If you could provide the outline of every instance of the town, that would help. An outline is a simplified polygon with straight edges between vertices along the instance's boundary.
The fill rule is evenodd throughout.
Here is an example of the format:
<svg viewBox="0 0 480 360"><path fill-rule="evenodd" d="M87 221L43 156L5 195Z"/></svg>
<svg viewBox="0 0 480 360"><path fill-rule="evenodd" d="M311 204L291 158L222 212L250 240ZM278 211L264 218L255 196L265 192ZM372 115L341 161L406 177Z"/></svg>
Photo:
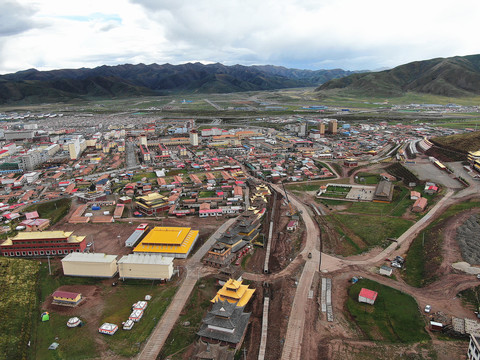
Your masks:
<svg viewBox="0 0 480 360"><path fill-rule="evenodd" d="M310 103L291 106L287 103L255 100L173 99L168 102L145 101L145 108L120 109L110 103L85 107L56 105L59 109L8 109L0 113L0 200L1 220L0 259L5 323L22 333L4 349L6 358L21 358L110 359L320 359L349 358L348 353L383 352L388 359L410 352L415 359L433 352L438 359L459 358L480 352L479 288L480 270L479 224L480 149L462 152L445 145L438 139L475 133L473 126L449 126L449 114L478 113L475 106L379 103L363 117L366 110ZM216 116L181 115L182 110L207 106ZM404 110L409 118L397 120Z"/></svg>

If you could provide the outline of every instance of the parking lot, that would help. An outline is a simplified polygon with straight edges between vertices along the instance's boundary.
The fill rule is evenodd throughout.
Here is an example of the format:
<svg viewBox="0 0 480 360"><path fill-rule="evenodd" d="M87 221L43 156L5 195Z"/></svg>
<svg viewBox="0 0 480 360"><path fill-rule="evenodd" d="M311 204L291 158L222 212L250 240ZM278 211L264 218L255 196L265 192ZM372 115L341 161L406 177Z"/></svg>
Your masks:
<svg viewBox="0 0 480 360"><path fill-rule="evenodd" d="M451 177L446 171L442 171L434 165L429 160L417 159L416 164L406 163L403 165L408 169L414 174L421 180L433 182L445 187L456 189L460 189L464 187L456 180Z"/></svg>

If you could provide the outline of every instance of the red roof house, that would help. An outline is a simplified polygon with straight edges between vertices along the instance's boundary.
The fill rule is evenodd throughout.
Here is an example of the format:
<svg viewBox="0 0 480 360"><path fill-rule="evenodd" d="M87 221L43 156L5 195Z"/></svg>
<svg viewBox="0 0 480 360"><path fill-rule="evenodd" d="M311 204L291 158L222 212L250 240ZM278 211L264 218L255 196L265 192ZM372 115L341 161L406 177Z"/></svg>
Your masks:
<svg viewBox="0 0 480 360"><path fill-rule="evenodd" d="M378 293L372 290L366 289L367 288L362 288L359 294L358 301L361 302L367 303L373 305L378 295Z"/></svg>

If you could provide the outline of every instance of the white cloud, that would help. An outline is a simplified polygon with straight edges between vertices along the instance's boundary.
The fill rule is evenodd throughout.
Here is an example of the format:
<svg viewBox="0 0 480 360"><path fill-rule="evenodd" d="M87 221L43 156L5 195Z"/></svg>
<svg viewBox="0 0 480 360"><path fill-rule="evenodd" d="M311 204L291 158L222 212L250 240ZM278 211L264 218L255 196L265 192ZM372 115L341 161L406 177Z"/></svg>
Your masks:
<svg viewBox="0 0 480 360"><path fill-rule="evenodd" d="M226 64L271 64L302 68L323 68L370 69L386 66L391 67L414 60L480 53L478 42L475 38L477 15L480 9L480 2L461 0L454 3L444 0L390 2L382 0L266 0L262 1L252 0L104 0L100 1L18 0L7 7L0 4L0 11L16 8L23 9L21 21L0 24L0 45L4 44L0 61L0 74L33 67L44 69L80 67L92 67L104 64L169 62L175 64L201 59L205 62L220 62Z"/></svg>

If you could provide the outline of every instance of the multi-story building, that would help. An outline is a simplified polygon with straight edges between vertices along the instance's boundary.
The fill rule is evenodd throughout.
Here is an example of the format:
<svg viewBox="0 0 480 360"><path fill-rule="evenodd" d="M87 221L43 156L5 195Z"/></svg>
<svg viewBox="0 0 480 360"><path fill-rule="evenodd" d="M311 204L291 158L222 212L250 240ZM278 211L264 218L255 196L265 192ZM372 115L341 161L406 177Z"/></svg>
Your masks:
<svg viewBox="0 0 480 360"><path fill-rule="evenodd" d="M54 256L62 256L74 252L82 252L86 247L86 236L79 236L73 235L73 232L57 231L37 231L33 232L22 232L15 236L4 241L0 246L0 252L2 256L21 257Z"/></svg>
<svg viewBox="0 0 480 360"><path fill-rule="evenodd" d="M480 341L480 337L476 335L472 334L470 334L470 339L467 356L469 360L480 360L480 344L479 346Z"/></svg>
<svg viewBox="0 0 480 360"><path fill-rule="evenodd" d="M158 193L151 193L145 196L137 197L136 205L136 209L142 213L149 216L168 210L170 208L170 204L168 202L168 198Z"/></svg>
<svg viewBox="0 0 480 360"><path fill-rule="evenodd" d="M67 146L71 160L77 160L86 148L87 146L87 142L83 137L82 135L75 135L70 138L71 139L65 140L64 144Z"/></svg>
<svg viewBox="0 0 480 360"><path fill-rule="evenodd" d="M197 130L191 130L190 133L190 145L194 146L198 146L199 144L199 139Z"/></svg>
<svg viewBox="0 0 480 360"><path fill-rule="evenodd" d="M32 150L18 158L19 166L22 170L27 171L33 171L36 167L44 162L48 159L48 156L40 151L36 150Z"/></svg>

